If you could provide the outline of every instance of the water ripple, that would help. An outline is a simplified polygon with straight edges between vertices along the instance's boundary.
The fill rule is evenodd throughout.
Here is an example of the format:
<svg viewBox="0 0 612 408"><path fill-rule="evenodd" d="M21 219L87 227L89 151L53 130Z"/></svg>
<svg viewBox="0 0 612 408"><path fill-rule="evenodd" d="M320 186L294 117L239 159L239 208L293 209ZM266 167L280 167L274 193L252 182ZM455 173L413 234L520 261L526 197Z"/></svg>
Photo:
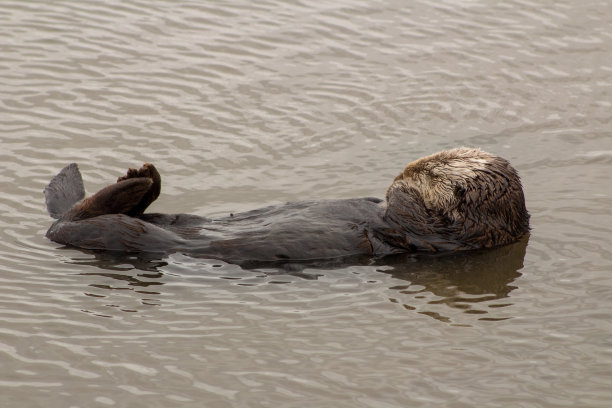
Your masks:
<svg viewBox="0 0 612 408"><path fill-rule="evenodd" d="M210 406L293 406L306 399L314 406L546 405L605 406L609 405L609 319L612 257L610 205L612 50L608 3L596 0L547 4L526 0L495 3L453 1L400 3L355 1L309 3L272 1L225 4L122 1L91 3L26 2L6 0L1 10L0 113L0 283L0 362L0 406L65 406L73 404L98 405L195 403ZM83 252L49 243L43 235L51 221L45 213L42 188L66 163L78 161L89 193L109 183L131 166L152 160L162 172L164 189L151 211L224 214L290 200L384 195L387 186L407 162L434 151L459 145L479 146L505 156L520 170L534 227L527 243L465 256L387 259L380 264L284 270L245 270L218 261L196 260L179 255L163 258Z"/></svg>

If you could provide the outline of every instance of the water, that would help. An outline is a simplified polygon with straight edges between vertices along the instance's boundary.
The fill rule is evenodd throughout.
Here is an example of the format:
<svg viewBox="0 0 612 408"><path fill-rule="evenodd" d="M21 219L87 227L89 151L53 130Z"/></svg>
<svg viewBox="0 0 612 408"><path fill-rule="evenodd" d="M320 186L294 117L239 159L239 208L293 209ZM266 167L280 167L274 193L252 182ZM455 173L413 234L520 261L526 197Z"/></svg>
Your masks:
<svg viewBox="0 0 612 408"><path fill-rule="evenodd" d="M55 407L199 406L220 407L503 407L608 407L612 398L612 212L612 6L606 1L429 2L240 2L218 4L197 2L26 2L0 1L0 211L0 406ZM233 265L175 254L164 259L91 253L59 247L43 238L51 221L44 209L42 188L67 162L79 162L89 193L111 182L127 168L153 161L163 176L162 194L150 211L224 215L290 200L382 196L403 165L421 156L459 145L476 146L508 158L521 173L534 228L529 239L498 250L449 257L397 258L371 264L292 271L243 270Z"/></svg>

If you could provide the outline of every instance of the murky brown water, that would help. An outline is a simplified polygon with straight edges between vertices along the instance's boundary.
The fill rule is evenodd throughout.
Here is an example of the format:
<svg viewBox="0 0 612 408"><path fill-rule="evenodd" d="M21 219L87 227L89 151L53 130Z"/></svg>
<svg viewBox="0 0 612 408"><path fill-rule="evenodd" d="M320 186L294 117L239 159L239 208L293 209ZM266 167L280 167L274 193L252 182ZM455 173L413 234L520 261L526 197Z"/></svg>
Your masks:
<svg viewBox="0 0 612 408"><path fill-rule="evenodd" d="M462 2L268 2L221 4L209 2L44 2L0 1L0 407L188 406L227 407L609 407L612 396L612 8L609 1L562 1ZM94 192L130 167L152 160L160 169L165 186L152 211L218 215L297 199L382 196L395 174L414 158L458 145L477 146L510 159L523 177L533 228L529 241L492 251L444 258L396 258L377 264L279 274L272 270L245 271L233 265L176 255L163 259L113 256L60 248L43 237L51 221L44 210L42 188L67 162L79 162L89 192Z"/></svg>

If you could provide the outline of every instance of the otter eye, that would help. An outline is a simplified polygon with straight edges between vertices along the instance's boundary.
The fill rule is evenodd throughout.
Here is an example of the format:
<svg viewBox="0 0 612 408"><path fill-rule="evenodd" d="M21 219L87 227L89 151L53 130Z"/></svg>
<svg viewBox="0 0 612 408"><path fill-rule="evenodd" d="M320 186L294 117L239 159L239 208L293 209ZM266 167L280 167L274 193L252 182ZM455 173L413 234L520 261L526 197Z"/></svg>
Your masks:
<svg viewBox="0 0 612 408"><path fill-rule="evenodd" d="M466 190L463 186L460 185L456 185L454 189L454 195L457 197L461 197L465 194Z"/></svg>

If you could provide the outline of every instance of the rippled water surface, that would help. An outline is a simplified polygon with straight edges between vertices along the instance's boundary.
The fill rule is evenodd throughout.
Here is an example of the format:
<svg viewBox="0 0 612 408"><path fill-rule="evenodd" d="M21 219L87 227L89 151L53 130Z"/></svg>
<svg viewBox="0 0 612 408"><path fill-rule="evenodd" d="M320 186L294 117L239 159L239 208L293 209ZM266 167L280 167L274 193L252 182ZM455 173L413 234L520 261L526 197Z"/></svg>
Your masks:
<svg viewBox="0 0 612 408"><path fill-rule="evenodd" d="M3 0L0 9L0 407L192 406L225 407L608 407L612 398L612 7L608 1L412 2L181 2L169 1L47 2ZM42 188L65 164L78 161L89 193L111 182L127 168L151 160L162 172L163 192L151 211L220 215L292 200L380 196L404 165L420 156L460 145L480 147L508 158L521 173L534 228L528 240L492 251L441 257L399 257L371 263L329 267L243 270L237 266L178 254L163 258L112 255L61 248L43 237L51 221L44 208Z"/></svg>

